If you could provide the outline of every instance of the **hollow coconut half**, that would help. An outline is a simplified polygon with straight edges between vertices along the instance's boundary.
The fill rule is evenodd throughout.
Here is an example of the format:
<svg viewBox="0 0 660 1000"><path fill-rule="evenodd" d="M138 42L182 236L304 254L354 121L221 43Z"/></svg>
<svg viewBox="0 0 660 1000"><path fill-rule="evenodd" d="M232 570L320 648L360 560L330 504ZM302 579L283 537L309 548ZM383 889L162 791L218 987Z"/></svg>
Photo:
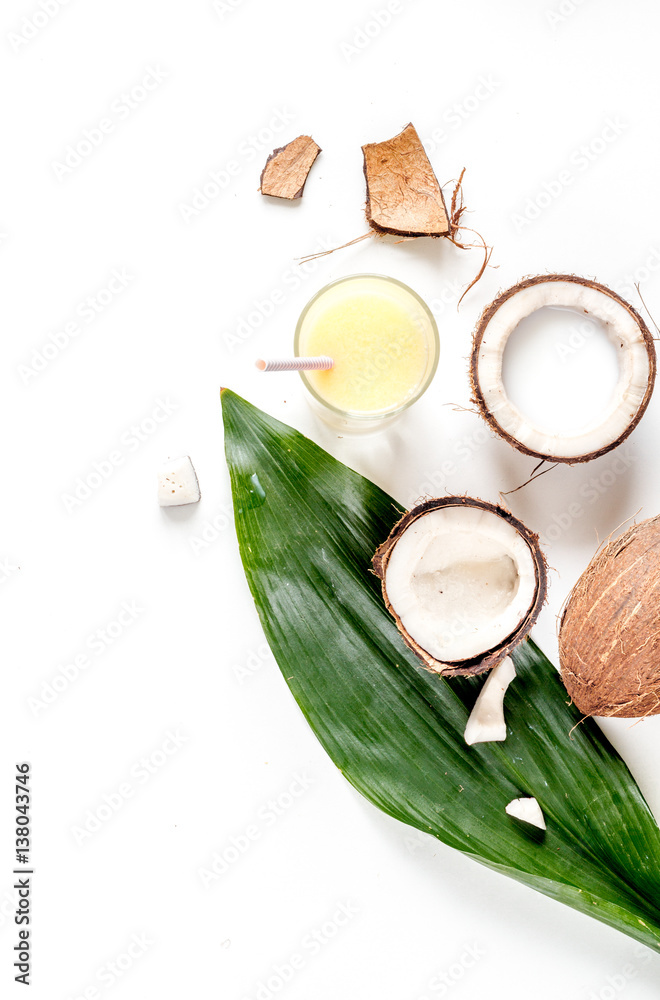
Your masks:
<svg viewBox="0 0 660 1000"><path fill-rule="evenodd" d="M528 278L504 292L485 309L475 331L470 362L470 373L474 401L491 429L521 452L542 460L571 464L588 461L606 453L623 442L636 426L648 406L656 376L656 357L652 336L642 318L630 304L606 286L574 275L551 274ZM503 356L508 339L520 322L534 312L546 306L561 306L592 315L602 323L609 338L616 346L619 358L619 379L607 411L588 425L576 428L574 432L553 434L534 425L508 398L503 384Z"/></svg>
<svg viewBox="0 0 660 1000"><path fill-rule="evenodd" d="M374 571L381 579L384 601L405 641L431 671L448 676L482 673L500 662L528 634L545 600L547 585L546 564L536 536L508 511L481 500L463 497L446 497L426 501L405 514L376 553L373 560Z"/></svg>

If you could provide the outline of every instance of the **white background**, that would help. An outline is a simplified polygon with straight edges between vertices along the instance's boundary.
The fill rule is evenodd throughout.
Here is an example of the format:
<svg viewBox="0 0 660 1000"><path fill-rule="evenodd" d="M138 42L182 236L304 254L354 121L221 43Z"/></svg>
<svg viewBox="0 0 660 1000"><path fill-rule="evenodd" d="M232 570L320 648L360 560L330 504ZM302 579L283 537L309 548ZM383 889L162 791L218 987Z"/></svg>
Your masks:
<svg viewBox="0 0 660 1000"><path fill-rule="evenodd" d="M3 819L0 847L0 976L12 980L12 772L16 759L33 762L34 874L34 997L161 997L418 1000L424 996L649 1000L657 995L660 959L622 935L486 870L379 813L352 790L319 748L267 653L239 562L229 505L218 390L226 384L307 434L408 504L421 493L461 492L492 499L526 480L534 463L487 435L470 407L465 361L475 320L498 291L528 274L559 270L593 276L634 299L636 279L651 310L660 315L660 212L656 4L557 0L458 3L408 0L376 20L386 0L372 4L194 0L72 0L45 19L34 0L5 0L2 7L0 265L3 362L2 613L4 638ZM358 271L388 273L412 285L435 309L443 348L438 376L428 393L390 433L342 441L308 412L296 375L260 375L255 357L289 352L296 318L308 298L330 279ZM559 468L509 499L513 510L546 539L552 591L534 636L556 661L555 614L598 543L628 518L659 513L657 446L660 406L657 395L628 446L583 468ZM464 167L468 219L494 246L493 266L456 312L457 296L479 267L479 257L441 241L363 242L301 269L294 258L365 232L361 143L389 138L412 119L444 184ZM587 395L608 361L594 337L565 355L566 329L511 357L510 376L519 391L537 397L539 375ZM259 196L259 171L272 148L309 131L323 148L300 202L291 205ZM605 723L658 814L660 723ZM203 498L195 507L163 512L155 502L156 473L163 459L188 453L198 470ZM66 501L78 485L113 456L119 464L82 503ZM128 283L91 322L85 299L100 301L115 268ZM108 647L96 631L112 627L125 601L139 609ZM231 161L233 172L223 190L212 185L191 214L192 198ZM235 861L205 886L199 872L224 854ZM83 140L104 118L111 129L91 152ZM278 992L279 980L296 951L305 962ZM259 835L236 860L232 838L245 848L248 827ZM152 421L160 400L168 402L169 417Z"/></svg>

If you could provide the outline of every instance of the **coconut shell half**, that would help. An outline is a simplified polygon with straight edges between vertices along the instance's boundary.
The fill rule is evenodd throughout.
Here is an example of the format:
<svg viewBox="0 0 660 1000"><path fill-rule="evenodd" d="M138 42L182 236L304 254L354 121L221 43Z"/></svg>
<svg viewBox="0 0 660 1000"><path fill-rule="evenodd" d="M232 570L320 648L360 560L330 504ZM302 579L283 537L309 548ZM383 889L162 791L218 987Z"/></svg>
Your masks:
<svg viewBox="0 0 660 1000"><path fill-rule="evenodd" d="M562 679L574 703L585 716L636 718L660 713L660 515L632 527L598 552L578 581L568 600L560 622L559 649Z"/></svg>
<svg viewBox="0 0 660 1000"><path fill-rule="evenodd" d="M286 146L275 149L269 156L261 175L260 188L262 194L288 200L296 200L302 197L307 177L321 149L310 136L302 135L289 142Z"/></svg>
<svg viewBox="0 0 660 1000"><path fill-rule="evenodd" d="M375 232L414 237L426 236L437 237L449 235L451 228L442 191L415 127L410 122L399 135L382 142L363 145L364 168L367 190L366 216L369 224Z"/></svg>
<svg viewBox="0 0 660 1000"><path fill-rule="evenodd" d="M404 515L375 554L372 565L381 582L384 601L405 641L431 671L447 676L478 674L496 665L525 638L538 616L546 597L547 583L546 563L535 534L505 509L475 498L445 497L423 502Z"/></svg>
<svg viewBox="0 0 660 1000"><path fill-rule="evenodd" d="M528 278L500 294L484 311L474 333L470 364L470 375L474 401L484 419L492 430L519 451L541 460L570 464L588 461L608 452L622 443L636 427L648 406L654 385L656 372L656 355L652 335L638 312L619 295L604 285L574 275L550 274ZM503 381L503 357L508 338L520 322L530 314L546 306L571 308L577 313L591 314L601 323L619 357L619 381L607 410L597 422L570 432L552 433L535 426L508 398Z"/></svg>

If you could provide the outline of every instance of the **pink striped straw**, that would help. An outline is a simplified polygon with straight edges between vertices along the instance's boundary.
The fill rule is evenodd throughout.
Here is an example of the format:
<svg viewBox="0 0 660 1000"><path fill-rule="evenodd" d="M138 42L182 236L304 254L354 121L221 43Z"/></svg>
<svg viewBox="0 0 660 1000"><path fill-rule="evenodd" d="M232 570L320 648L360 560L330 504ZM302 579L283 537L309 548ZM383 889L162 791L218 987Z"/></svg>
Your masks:
<svg viewBox="0 0 660 1000"><path fill-rule="evenodd" d="M272 371L328 370L332 368L334 363L332 358L325 356L319 356L317 357L299 357L288 359L257 360L256 366L259 370L267 372Z"/></svg>

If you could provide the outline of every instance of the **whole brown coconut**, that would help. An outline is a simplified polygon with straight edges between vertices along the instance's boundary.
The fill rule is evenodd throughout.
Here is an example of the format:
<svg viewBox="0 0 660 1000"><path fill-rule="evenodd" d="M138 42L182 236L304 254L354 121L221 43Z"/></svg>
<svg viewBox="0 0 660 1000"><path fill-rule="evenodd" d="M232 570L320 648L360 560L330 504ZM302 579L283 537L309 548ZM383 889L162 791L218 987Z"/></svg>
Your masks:
<svg viewBox="0 0 660 1000"><path fill-rule="evenodd" d="M559 645L562 679L575 705L586 715L632 718L660 714L660 515L632 527L596 554L571 593L560 622Z"/></svg>

